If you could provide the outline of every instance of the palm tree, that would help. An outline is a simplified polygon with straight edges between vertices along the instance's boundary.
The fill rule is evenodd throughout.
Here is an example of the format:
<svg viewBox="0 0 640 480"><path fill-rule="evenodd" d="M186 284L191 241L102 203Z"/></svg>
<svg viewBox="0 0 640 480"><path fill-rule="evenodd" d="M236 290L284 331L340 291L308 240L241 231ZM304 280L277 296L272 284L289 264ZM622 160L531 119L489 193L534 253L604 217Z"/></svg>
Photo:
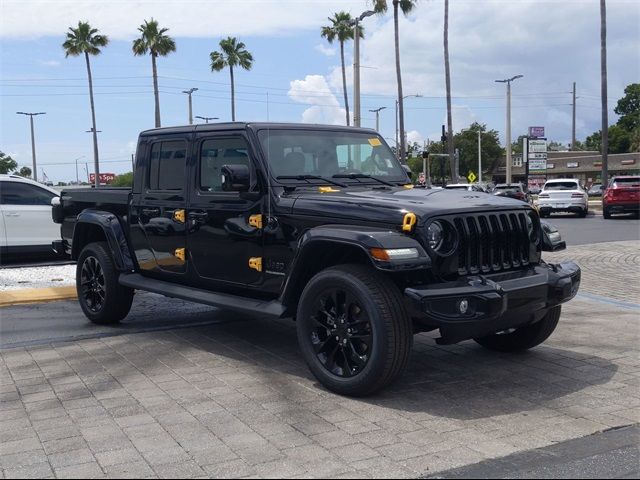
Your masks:
<svg viewBox="0 0 640 480"><path fill-rule="evenodd" d="M220 71L228 66L230 71L231 95L231 103L232 121L235 121L235 99L234 78L233 67L239 67L245 70L250 70L253 63L253 58L250 52L246 51L244 42L238 42L235 37L229 37L226 39L221 40L219 44L222 52L214 51L210 53L211 67L211 71Z"/></svg>
<svg viewBox="0 0 640 480"><path fill-rule="evenodd" d="M447 140L447 152L449 156L451 169L451 177L453 182L457 184L458 178L458 168L455 159L455 151L453 130L452 123L451 90L450 68L449 57L448 32L449 0L445 0L444 5L444 46L445 68L446 92L447 116L447 127L448 131Z"/></svg>
<svg viewBox="0 0 640 480"><path fill-rule="evenodd" d="M88 77L91 113L92 117L92 125L94 156L95 182L95 187L99 188L99 160L96 121L93 93L92 75L91 70L89 55L97 55L101 53L100 47L105 47L109 41L107 36L98 34L98 30L90 26L88 22L78 22L78 27L74 28L70 27L66 35L66 40L62 46L65 51L65 56L77 56L84 54L86 62Z"/></svg>
<svg viewBox="0 0 640 480"><path fill-rule="evenodd" d="M400 158L401 162L405 162L405 153L406 149L404 123L404 110L400 58L399 35L399 11L407 15L417 6L417 0L392 0L394 15L394 40L395 46L396 68L398 99L398 109L400 137ZM375 11L382 13L387 11L387 0L373 0Z"/></svg>
<svg viewBox="0 0 640 480"><path fill-rule="evenodd" d="M352 18L348 12L341 11L328 18L332 25L321 27L321 36L326 39L331 45L336 38L340 44L340 48L342 72L343 89L346 114L346 125L350 126L349 108L346 81L346 75L344 55L344 42L354 39L354 30L351 26ZM363 27L358 26L358 33L360 38L364 38Z"/></svg>
<svg viewBox="0 0 640 480"><path fill-rule="evenodd" d="M160 29L157 21L152 18L150 21L146 21L137 29L141 33L141 37L133 41L132 49L135 56L144 55L150 52L152 60L152 68L155 104L155 127L161 127L159 99L156 58L159 56L165 56L176 50L175 42L172 38L164 34L169 30L165 28Z"/></svg>
<svg viewBox="0 0 640 480"><path fill-rule="evenodd" d="M601 115L601 121L602 143L601 147L602 157L602 184L606 186L608 179L608 120L607 81L607 58L606 35L606 0L600 0L601 26Z"/></svg>

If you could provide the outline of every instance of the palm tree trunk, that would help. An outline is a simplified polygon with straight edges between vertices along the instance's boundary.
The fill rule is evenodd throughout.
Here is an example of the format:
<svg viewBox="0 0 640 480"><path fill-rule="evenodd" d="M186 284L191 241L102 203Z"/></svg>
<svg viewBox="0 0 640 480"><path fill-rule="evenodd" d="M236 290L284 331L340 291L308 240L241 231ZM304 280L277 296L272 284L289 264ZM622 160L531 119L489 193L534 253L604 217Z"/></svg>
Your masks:
<svg viewBox="0 0 640 480"><path fill-rule="evenodd" d="M87 67L89 88L90 102L92 121L93 146L94 154L95 187L99 188L100 184L99 175L99 158L98 151L97 132L94 101L93 93L92 76L91 72L89 56L87 52L85 52L85 58Z"/></svg>
<svg viewBox="0 0 640 480"><path fill-rule="evenodd" d="M403 96L400 61L399 40L399 0L393 0L394 14L394 25L395 45L396 67L397 80L398 100L399 131L400 135L400 160L402 163L406 163L405 154L406 147L405 142L404 117Z"/></svg>
<svg viewBox="0 0 640 480"><path fill-rule="evenodd" d="M157 128L161 127L159 96L156 60L156 54L153 52L151 52L152 62L153 83L154 87L155 109L155 127Z"/></svg>
<svg viewBox="0 0 640 480"><path fill-rule="evenodd" d="M231 103L232 121L235 121L235 98L234 79L233 68L234 67L230 66L230 70L231 92Z"/></svg>
<svg viewBox="0 0 640 480"><path fill-rule="evenodd" d="M451 178L454 183L457 183L458 179L458 170L455 159L455 150L453 138L452 116L451 95L450 70L448 40L448 25L449 1L445 0L444 21L444 46L445 66L446 88L447 118L447 128L448 132L447 141L447 152L449 156L451 172Z"/></svg>
<svg viewBox="0 0 640 480"><path fill-rule="evenodd" d="M340 41L341 62L342 68L342 77L343 85L344 101L346 113L346 125L349 126L350 124L348 98L346 80L346 75L344 55L344 42Z"/></svg>
<svg viewBox="0 0 640 480"><path fill-rule="evenodd" d="M602 117L601 122L601 133L602 171L602 184L606 186L608 181L608 108L607 93L608 89L607 84L607 58L606 35L606 0L600 0L601 26L601 113Z"/></svg>

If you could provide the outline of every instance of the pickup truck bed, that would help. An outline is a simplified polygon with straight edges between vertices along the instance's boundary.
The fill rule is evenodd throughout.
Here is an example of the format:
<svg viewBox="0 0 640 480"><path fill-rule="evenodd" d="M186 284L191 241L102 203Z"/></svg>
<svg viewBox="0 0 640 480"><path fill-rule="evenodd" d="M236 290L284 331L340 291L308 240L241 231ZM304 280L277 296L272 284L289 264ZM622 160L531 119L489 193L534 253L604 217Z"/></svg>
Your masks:
<svg viewBox="0 0 640 480"><path fill-rule="evenodd" d="M103 187L98 189L92 188L88 188L64 190L61 193L61 198L65 206L66 214L72 213L78 214L87 208L110 211L122 215L126 215L129 201L132 190L130 187Z"/></svg>

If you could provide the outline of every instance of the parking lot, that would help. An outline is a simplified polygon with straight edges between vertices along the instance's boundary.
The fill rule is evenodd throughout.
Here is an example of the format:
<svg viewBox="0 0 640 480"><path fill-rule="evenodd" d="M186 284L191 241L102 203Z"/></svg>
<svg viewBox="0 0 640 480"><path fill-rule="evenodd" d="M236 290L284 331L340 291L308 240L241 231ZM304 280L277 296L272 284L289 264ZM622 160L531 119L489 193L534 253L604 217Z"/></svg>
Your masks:
<svg viewBox="0 0 640 480"><path fill-rule="evenodd" d="M436 346L432 334L417 335L409 371L391 388L367 399L338 397L322 388L309 373L297 350L294 322L239 318L212 309L148 294L138 294L130 317L119 327L90 327L73 300L2 308L2 343L0 372L1 426L0 466L4 477L202 476L403 477L455 475L455 468L488 465L539 449L640 422L640 360L638 356L640 297L637 275L640 259L638 240L579 246L546 257L555 260L575 258L584 270L581 295L564 307L561 325L545 344L524 355L493 354L470 342L452 346ZM638 429L626 432L626 440L637 443ZM638 458L632 455L628 465L633 470ZM589 449L574 449L567 458Z"/></svg>

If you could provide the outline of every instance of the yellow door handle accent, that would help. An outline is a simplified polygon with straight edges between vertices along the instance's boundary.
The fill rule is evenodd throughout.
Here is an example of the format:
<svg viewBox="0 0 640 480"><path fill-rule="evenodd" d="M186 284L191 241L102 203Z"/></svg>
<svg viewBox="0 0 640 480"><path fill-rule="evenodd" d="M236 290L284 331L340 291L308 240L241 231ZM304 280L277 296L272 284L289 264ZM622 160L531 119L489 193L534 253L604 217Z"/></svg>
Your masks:
<svg viewBox="0 0 640 480"><path fill-rule="evenodd" d="M184 208L179 210L175 210L173 213L173 220L180 223L185 223L186 216Z"/></svg>
<svg viewBox="0 0 640 480"><path fill-rule="evenodd" d="M334 192L338 192L341 190L328 186L322 186L317 188L320 193L329 193Z"/></svg>
<svg viewBox="0 0 640 480"><path fill-rule="evenodd" d="M403 219L402 230L409 233L412 232L413 229L417 221L416 216L413 212L409 212L405 214Z"/></svg>
<svg viewBox="0 0 640 480"><path fill-rule="evenodd" d="M174 255L176 257L182 261L185 261L186 255L186 249L184 248L179 248L175 250Z"/></svg>
<svg viewBox="0 0 640 480"><path fill-rule="evenodd" d="M262 271L262 258L260 257L251 257L248 263L250 268L256 270L260 272Z"/></svg>
<svg viewBox="0 0 640 480"><path fill-rule="evenodd" d="M258 229L262 229L263 227L263 218L262 214L260 214L250 215L248 223L249 225Z"/></svg>

